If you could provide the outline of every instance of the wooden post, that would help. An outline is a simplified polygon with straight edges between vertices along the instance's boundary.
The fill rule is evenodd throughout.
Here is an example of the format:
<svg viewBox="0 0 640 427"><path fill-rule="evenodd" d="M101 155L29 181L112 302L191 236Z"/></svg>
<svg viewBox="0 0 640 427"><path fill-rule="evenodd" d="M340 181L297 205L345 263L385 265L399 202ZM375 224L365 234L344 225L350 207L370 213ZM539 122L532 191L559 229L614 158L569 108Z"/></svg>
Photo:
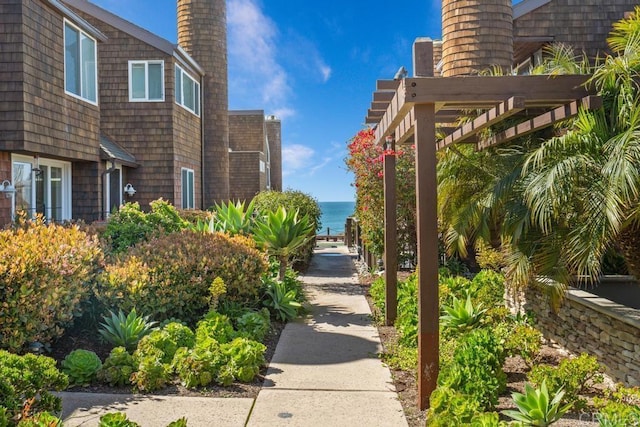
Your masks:
<svg viewBox="0 0 640 427"><path fill-rule="evenodd" d="M396 170L395 141L391 137L387 143L385 140L385 150L392 150L393 153L384 155L383 171L384 177L384 254L383 254L385 273L385 324L389 326L393 325L397 316L397 268L398 264L397 241L397 211Z"/></svg>
<svg viewBox="0 0 640 427"><path fill-rule="evenodd" d="M437 379L439 371L439 314L438 291L438 250L437 205L436 150L435 119L435 104L424 104L414 106L415 126L415 136L417 224L418 259L418 306L418 407L422 410L428 408L430 395L437 386Z"/></svg>

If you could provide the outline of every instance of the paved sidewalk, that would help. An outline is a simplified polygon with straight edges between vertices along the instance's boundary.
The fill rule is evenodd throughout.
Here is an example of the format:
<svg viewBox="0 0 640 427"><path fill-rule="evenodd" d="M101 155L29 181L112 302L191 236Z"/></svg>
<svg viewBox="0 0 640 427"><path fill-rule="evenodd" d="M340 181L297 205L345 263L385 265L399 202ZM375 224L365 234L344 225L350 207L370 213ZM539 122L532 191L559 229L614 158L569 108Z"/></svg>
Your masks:
<svg viewBox="0 0 640 427"><path fill-rule="evenodd" d="M356 286L357 275L347 248L341 244L316 250L310 268L303 278L312 308L308 318L288 324L283 332L267 373L265 384L259 394L248 422L249 427L264 426L407 426L388 368L376 356L382 350L377 330L371 323L369 307L360 287Z"/></svg>
<svg viewBox="0 0 640 427"><path fill-rule="evenodd" d="M358 426L407 426L389 371L376 356L382 349L376 328L371 324L368 303L357 284L357 275L347 248L340 243L333 245L325 243L316 251L309 269L303 279L311 305L311 313L305 318L288 324L284 329L267 373L265 383L256 400L236 398L220 399L207 398L79 393L62 393L64 426L97 426L100 415L107 412L122 411L143 427L164 427L171 421L186 415L189 427L228 426Z"/></svg>

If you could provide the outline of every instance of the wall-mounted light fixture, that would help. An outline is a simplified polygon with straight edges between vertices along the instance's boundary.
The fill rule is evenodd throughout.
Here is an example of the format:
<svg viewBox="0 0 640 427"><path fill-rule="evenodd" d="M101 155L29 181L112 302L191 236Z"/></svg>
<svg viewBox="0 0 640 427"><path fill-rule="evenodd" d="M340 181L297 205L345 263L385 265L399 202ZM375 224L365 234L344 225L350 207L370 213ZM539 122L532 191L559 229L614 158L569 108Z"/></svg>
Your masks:
<svg viewBox="0 0 640 427"><path fill-rule="evenodd" d="M393 135L387 135L385 138L384 150L390 150L394 149L394 145L395 139Z"/></svg>
<svg viewBox="0 0 640 427"><path fill-rule="evenodd" d="M16 191L15 187L13 186L9 180L4 180L0 185L0 192L6 193L5 194L5 198L10 198Z"/></svg>
<svg viewBox="0 0 640 427"><path fill-rule="evenodd" d="M135 188L129 183L128 182L124 188L124 193L125 193L129 196L133 196L136 192Z"/></svg>

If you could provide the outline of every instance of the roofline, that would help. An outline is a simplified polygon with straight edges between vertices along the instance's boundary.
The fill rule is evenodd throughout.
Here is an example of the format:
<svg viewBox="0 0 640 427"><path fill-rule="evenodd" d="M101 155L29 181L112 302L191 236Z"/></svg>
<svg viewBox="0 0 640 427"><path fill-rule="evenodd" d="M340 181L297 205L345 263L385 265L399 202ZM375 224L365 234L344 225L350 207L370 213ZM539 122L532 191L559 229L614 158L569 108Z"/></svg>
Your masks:
<svg viewBox="0 0 640 427"><path fill-rule="evenodd" d="M103 42L108 40L107 36L84 19L64 5L57 0L48 0L49 5L57 10L66 17L73 21L85 30L91 35L97 39Z"/></svg>
<svg viewBox="0 0 640 427"><path fill-rule="evenodd" d="M230 115L260 115L264 116L264 110L229 110L228 113Z"/></svg>
<svg viewBox="0 0 640 427"><path fill-rule="evenodd" d="M202 67L185 51L179 46L145 29L86 0L61 0L69 5L82 11L105 23L114 27L119 30L124 32L135 38L140 40L161 51L180 60L190 66L203 76L204 74ZM48 0L57 2L59 0Z"/></svg>
<svg viewBox="0 0 640 427"><path fill-rule="evenodd" d="M513 20L520 18L520 17L529 13L536 9L545 5L551 2L551 0L524 0L519 3L513 6Z"/></svg>

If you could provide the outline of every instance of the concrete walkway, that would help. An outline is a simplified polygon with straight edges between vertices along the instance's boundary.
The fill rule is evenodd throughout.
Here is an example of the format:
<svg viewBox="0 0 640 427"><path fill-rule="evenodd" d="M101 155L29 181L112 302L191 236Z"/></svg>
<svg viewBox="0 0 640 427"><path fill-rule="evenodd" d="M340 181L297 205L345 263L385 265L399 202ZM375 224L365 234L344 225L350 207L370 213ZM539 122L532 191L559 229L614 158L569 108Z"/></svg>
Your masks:
<svg viewBox="0 0 640 427"><path fill-rule="evenodd" d="M340 244L324 244L316 251L309 269L303 279L311 305L310 313L306 318L290 323L285 327L269 367L263 387L256 399L229 398L225 399L131 395L108 395L81 393L62 393L64 426L97 426L100 414L113 411L122 411L143 427L163 427L173 420L186 416L190 427L221 426L388 426L407 426L389 371L377 357L381 347L376 328L371 324L368 303L357 284L357 275L347 248Z"/></svg>

